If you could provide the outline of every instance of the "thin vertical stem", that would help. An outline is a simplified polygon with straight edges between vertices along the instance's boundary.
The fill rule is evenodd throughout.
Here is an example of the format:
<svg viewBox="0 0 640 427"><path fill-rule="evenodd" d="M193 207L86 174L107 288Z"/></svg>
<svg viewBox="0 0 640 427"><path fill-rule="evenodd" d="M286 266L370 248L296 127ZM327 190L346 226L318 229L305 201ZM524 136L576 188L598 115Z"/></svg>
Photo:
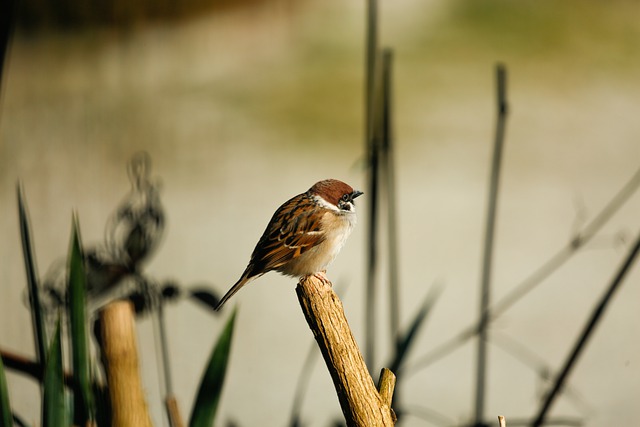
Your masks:
<svg viewBox="0 0 640 427"><path fill-rule="evenodd" d="M367 192L369 205L369 220L367 250L366 292L365 319L365 359L368 366L373 369L375 361L376 318L375 314L377 302L377 259L378 255L377 251L378 241L377 235L379 216L378 217L379 169L379 152L376 141L372 141L372 146L369 161L369 183Z"/></svg>
<svg viewBox="0 0 640 427"><path fill-rule="evenodd" d="M365 137L367 161L367 195L369 203L369 224L367 236L367 257L365 311L365 358L367 366L372 370L375 362L375 311L377 296L376 288L377 234L377 228L378 218L377 214L378 186L378 146L374 129L375 113L375 94L377 54L377 0L367 0L366 54L365 75L366 79L365 100Z"/></svg>
<svg viewBox="0 0 640 427"><path fill-rule="evenodd" d="M375 83L375 73L377 52L378 48L377 33L377 0L368 0L367 5L366 47L365 72L365 122L366 126L365 131L366 140L365 143L368 149L371 140L373 111L373 90Z"/></svg>
<svg viewBox="0 0 640 427"><path fill-rule="evenodd" d="M392 103L393 51L389 47L382 50L382 115L381 164L385 182L387 209L387 221L389 292L389 313L391 342L395 343L398 338L400 318L399 311L399 285L398 262L398 242L396 208L395 173L393 151L393 128Z"/></svg>
<svg viewBox="0 0 640 427"><path fill-rule="evenodd" d="M486 387L488 328L490 317L490 290L495 229L497 210L499 182L505 130L506 118L508 112L506 96L506 70L503 64L498 64L496 68L497 98L497 120L489 190L485 239L482 267L479 330L475 411L475 426L483 425Z"/></svg>
<svg viewBox="0 0 640 427"><path fill-rule="evenodd" d="M164 303L161 299L158 304L156 313L157 317L157 325L161 351L162 359L163 373L165 385L165 392L167 396L173 395L173 385L170 367L168 343L166 332L166 325L164 313Z"/></svg>
<svg viewBox="0 0 640 427"><path fill-rule="evenodd" d="M164 302L161 296L157 296L156 309L154 313L154 326L156 338L159 342L160 350L160 356L156 353L160 361L162 367L161 376L164 380L164 400L170 427L180 427L184 425L180 414L178 404L173 391L173 385L170 365L169 348L168 343L166 321L164 309Z"/></svg>
<svg viewBox="0 0 640 427"><path fill-rule="evenodd" d="M630 198L637 190L640 185L640 167L634 174L606 205L577 235L574 239L554 254L541 266L516 286L490 309L490 320L496 319L514 305L563 265L596 235L609 220ZM469 339L477 334L479 325L475 324L466 328L447 341L419 359L411 368L413 371L426 368L461 346Z"/></svg>
<svg viewBox="0 0 640 427"><path fill-rule="evenodd" d="M567 360L555 381L532 425L534 427L542 426L546 416L551 406L564 384L571 370L576 363L579 356L586 345L614 294L621 284L640 251L640 236L639 234L634 245L603 296L590 317Z"/></svg>

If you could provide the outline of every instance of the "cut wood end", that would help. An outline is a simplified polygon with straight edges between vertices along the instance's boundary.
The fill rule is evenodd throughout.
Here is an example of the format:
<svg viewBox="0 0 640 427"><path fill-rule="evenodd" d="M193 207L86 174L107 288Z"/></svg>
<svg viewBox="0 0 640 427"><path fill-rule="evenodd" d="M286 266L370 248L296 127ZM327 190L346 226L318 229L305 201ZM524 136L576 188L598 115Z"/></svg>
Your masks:
<svg viewBox="0 0 640 427"><path fill-rule="evenodd" d="M395 387L396 381L396 376L392 371L387 368L383 368L381 371L378 386L378 390L383 401L387 406L391 407L393 395Z"/></svg>

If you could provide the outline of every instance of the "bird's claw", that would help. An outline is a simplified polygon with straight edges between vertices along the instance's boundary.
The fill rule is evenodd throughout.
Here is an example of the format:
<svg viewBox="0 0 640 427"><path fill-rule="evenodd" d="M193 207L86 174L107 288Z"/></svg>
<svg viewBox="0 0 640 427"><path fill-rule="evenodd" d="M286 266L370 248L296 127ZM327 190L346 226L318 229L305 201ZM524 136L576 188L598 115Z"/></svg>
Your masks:
<svg viewBox="0 0 640 427"><path fill-rule="evenodd" d="M328 286L332 287L332 285L331 281L327 278L326 274L326 270L324 270L313 274L313 276L320 280L322 283Z"/></svg>

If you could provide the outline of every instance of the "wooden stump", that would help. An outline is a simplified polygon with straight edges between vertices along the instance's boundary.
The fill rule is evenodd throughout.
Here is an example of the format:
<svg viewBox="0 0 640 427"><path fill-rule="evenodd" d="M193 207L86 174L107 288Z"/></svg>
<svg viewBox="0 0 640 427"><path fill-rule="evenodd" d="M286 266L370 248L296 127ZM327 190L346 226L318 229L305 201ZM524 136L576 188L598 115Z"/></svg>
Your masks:
<svg viewBox="0 0 640 427"><path fill-rule="evenodd" d="M117 301L106 306L100 313L100 322L101 344L109 388L112 410L112 427L151 427L152 425L141 384L133 308L131 303L126 301Z"/></svg>
<svg viewBox="0 0 640 427"><path fill-rule="evenodd" d="M314 335L330 373L348 426L360 427L391 426L395 425L395 416L391 408L391 400L395 383L395 376L388 370L383 370L380 383L382 394L377 390L371 377L349 326L340 300L333 290L330 283L326 283L313 275L301 279L296 290L304 315Z"/></svg>

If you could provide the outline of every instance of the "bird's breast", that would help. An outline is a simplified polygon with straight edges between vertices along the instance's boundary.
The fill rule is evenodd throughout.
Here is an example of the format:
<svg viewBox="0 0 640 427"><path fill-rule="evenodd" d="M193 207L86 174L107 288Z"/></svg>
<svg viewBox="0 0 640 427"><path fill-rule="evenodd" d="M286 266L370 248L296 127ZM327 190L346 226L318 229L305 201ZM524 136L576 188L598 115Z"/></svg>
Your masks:
<svg viewBox="0 0 640 427"><path fill-rule="evenodd" d="M281 268L280 271L286 274L294 276L303 276L319 272L325 270L330 263L334 260L344 245L355 224L356 218L354 213L342 213L326 212L320 222L320 228L325 235L321 243L307 251Z"/></svg>
<svg viewBox="0 0 640 427"><path fill-rule="evenodd" d="M323 217L321 224L322 229L325 230L326 236L325 241L327 245L327 249L331 254L330 263L334 259L344 245L354 226L356 218L355 214L347 213L336 214L332 212L327 212Z"/></svg>

